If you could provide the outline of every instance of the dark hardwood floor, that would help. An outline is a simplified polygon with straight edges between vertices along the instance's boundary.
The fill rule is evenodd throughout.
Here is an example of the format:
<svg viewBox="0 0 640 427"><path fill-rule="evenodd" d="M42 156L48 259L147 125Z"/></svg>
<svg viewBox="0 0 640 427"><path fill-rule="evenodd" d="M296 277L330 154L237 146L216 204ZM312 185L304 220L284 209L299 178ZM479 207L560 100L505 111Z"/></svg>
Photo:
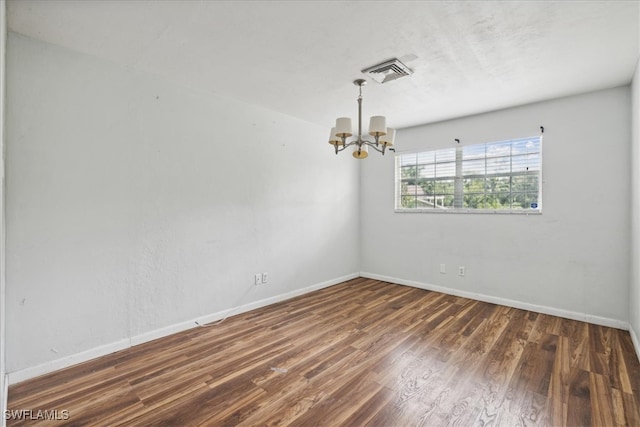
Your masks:
<svg viewBox="0 0 640 427"><path fill-rule="evenodd" d="M230 318L218 325L193 329L15 385L9 388L9 409L18 410L67 411L68 420L32 422L8 420L8 425L189 426L245 425L352 426L562 426L640 426L640 366L628 332L419 289L361 278Z"/></svg>

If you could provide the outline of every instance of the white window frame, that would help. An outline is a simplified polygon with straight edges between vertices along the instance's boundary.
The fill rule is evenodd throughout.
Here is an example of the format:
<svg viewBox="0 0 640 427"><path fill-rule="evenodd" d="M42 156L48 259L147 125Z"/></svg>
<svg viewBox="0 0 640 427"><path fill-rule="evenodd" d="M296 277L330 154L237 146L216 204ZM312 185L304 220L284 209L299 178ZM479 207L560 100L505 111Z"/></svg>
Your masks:
<svg viewBox="0 0 640 427"><path fill-rule="evenodd" d="M542 167L543 139L541 135L501 141L463 145L437 150L397 153L395 157L395 193L394 198L395 212L404 213L473 213L538 215L542 213ZM478 208L464 207L464 188L466 180L477 179L484 180L484 193L467 193L467 196L482 196L487 200L487 194L494 195L498 193L487 192L486 178L503 178L503 185L508 176L509 191L499 193L507 196L513 201L514 196L524 196L525 200L537 192L534 203L526 208L512 204L509 208ZM414 180L415 196L405 194L404 196L415 197L415 201L432 206L426 207L402 207L402 185ZM514 191L513 177L537 176L537 187L529 194L526 190ZM433 183L434 194L423 194L422 199L418 199L418 181ZM412 167L413 156L415 160L415 177L408 178L402 176L402 169ZM473 173L464 169L481 163L484 159L484 172ZM493 173L488 173L488 162L500 163ZM436 194L435 189L438 182L442 183L444 194ZM420 178L423 168L428 171L433 165L433 173L429 170L427 178ZM514 149L521 150L523 145L527 147L526 151L514 152ZM438 176L438 166L446 172ZM446 197L449 206L442 206ZM509 154L504 153L508 146ZM518 164L523 159L526 163Z"/></svg>

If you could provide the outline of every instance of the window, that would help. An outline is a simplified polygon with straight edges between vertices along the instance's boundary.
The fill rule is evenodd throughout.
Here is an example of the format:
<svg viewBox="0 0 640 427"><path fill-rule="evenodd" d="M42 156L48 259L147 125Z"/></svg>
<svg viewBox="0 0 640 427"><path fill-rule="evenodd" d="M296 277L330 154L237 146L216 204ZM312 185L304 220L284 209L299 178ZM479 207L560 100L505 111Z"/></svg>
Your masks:
<svg viewBox="0 0 640 427"><path fill-rule="evenodd" d="M396 211L454 212L541 213L541 174L542 136L537 136L506 141L460 146L446 149L408 154L398 154L395 159L396 175Z"/></svg>

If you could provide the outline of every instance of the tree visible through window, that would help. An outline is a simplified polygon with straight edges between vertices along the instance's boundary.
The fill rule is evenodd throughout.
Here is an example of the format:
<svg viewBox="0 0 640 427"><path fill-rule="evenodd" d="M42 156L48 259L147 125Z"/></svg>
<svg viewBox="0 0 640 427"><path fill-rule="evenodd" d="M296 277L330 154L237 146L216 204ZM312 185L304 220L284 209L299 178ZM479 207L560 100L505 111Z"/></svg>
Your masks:
<svg viewBox="0 0 640 427"><path fill-rule="evenodd" d="M541 158L542 140L540 136L505 141L470 145L432 151L396 155L396 210L407 210L472 211L476 210L510 212L520 211L541 212Z"/></svg>

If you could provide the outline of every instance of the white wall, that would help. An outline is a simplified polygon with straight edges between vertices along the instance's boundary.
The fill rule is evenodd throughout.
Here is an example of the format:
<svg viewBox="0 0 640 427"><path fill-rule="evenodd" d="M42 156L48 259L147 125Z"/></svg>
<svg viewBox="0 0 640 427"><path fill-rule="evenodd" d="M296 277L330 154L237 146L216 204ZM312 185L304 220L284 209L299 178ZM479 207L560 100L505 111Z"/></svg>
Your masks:
<svg viewBox="0 0 640 427"><path fill-rule="evenodd" d="M5 171L5 163L4 157L5 147L4 133L5 78L6 27L6 4L5 0L0 0L0 412L3 414L6 408L5 377L5 270ZM2 415L0 426L7 424Z"/></svg>
<svg viewBox="0 0 640 427"><path fill-rule="evenodd" d="M631 273L629 303L629 316L630 330L636 349L636 353L640 359L640 238L640 59L636 67L631 87L632 105L631 115L632 119L631 169L632 171L631 185L632 195L631 199L632 203L631 208Z"/></svg>
<svg viewBox="0 0 640 427"><path fill-rule="evenodd" d="M284 115L239 102L190 91L150 76L9 32L8 47L7 196L7 366L12 382L76 361L74 354L86 358L193 324L192 319L255 303L344 280L358 272L357 186L358 166L351 156L336 157L325 140L326 129ZM253 288L254 272L269 272L269 284Z"/></svg>
<svg viewBox="0 0 640 427"><path fill-rule="evenodd" d="M389 159L374 158L362 164L362 198L363 222L361 271L366 275L445 291L625 328L628 322L630 195L629 178L630 105L629 86L608 90L398 131L397 146L401 151L427 150L453 146L455 137L467 144L538 135L540 125L545 127L543 150L543 214L538 216L481 214L440 214L394 213L394 165ZM466 277L456 276L457 266L466 266ZM448 274L439 274L440 263L446 263Z"/></svg>

